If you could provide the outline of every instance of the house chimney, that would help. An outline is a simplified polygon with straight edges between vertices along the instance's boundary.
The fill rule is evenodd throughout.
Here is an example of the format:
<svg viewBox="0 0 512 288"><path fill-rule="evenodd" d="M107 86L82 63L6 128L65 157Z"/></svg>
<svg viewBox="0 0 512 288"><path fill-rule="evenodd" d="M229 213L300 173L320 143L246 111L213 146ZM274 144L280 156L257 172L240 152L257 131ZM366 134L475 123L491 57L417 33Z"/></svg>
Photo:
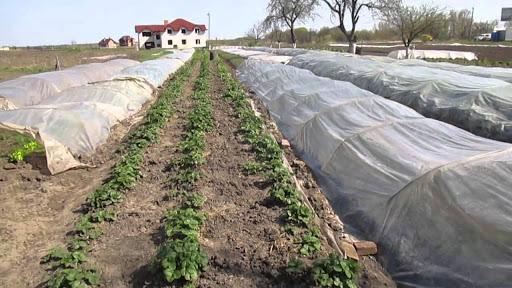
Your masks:
<svg viewBox="0 0 512 288"><path fill-rule="evenodd" d="M170 22L168 20L164 20L164 25L166 25Z"/></svg>

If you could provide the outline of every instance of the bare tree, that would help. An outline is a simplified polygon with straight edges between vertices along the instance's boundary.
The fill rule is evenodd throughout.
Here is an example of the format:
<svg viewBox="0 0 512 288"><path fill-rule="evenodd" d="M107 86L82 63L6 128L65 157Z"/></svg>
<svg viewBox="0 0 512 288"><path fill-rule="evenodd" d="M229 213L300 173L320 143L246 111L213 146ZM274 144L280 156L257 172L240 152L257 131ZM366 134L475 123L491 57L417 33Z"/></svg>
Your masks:
<svg viewBox="0 0 512 288"><path fill-rule="evenodd" d="M314 11L318 3L317 0L270 0L270 1L267 7L268 15L264 21L267 27L271 27L276 26L281 27L285 25L290 29L291 39L294 47L296 47L295 24L314 18Z"/></svg>
<svg viewBox="0 0 512 288"><path fill-rule="evenodd" d="M345 36L349 44L349 52L355 53L355 48L356 36L355 34L356 30L356 26L359 20L361 12L363 8L371 9L377 6L375 1L356 0L322 0L330 9L333 17L335 17L338 21L338 26L341 31ZM350 13L350 26L345 23L345 17L347 14L347 12Z"/></svg>
<svg viewBox="0 0 512 288"><path fill-rule="evenodd" d="M247 36L251 38L253 38L258 41L258 40L262 39L264 35L267 31L267 26L262 22L257 22L250 28L246 35Z"/></svg>
<svg viewBox="0 0 512 288"><path fill-rule="evenodd" d="M444 15L442 11L439 7L430 5L422 5L418 7L404 5L401 0L394 0L386 2L388 4L385 8L379 9L380 19L391 25L400 33L401 39L406 49L406 57L409 58L410 45L421 34L435 26L439 21L443 21Z"/></svg>

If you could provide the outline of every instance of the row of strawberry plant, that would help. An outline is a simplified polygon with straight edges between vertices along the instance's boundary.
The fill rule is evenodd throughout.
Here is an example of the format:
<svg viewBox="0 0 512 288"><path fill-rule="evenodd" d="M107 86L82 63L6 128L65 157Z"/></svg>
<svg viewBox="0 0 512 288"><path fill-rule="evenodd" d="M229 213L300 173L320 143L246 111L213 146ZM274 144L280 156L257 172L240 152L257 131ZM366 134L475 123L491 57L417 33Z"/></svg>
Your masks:
<svg viewBox="0 0 512 288"><path fill-rule="evenodd" d="M264 128L263 121L254 113L243 88L233 76L225 63L220 60L218 66L221 79L227 87L225 98L230 100L234 105L238 117L241 121L240 129L246 142L251 145L256 155L256 162L250 162L244 165L245 172L251 174L259 173L264 175L271 188L269 194L271 200L283 207L285 211L283 217L287 223L285 230L293 235L300 231L304 231L297 242L298 246L298 253L302 256L309 256L321 250L320 231L317 226L313 223L314 213L303 201L297 189L292 175L283 162L283 151L275 140ZM323 287L355 287L355 279L357 267L357 263L351 260L346 260L336 253L331 253L327 259L320 259L315 262L311 270L313 277L317 284ZM304 273L305 267L301 260L293 259L290 263L289 271Z"/></svg>
<svg viewBox="0 0 512 288"><path fill-rule="evenodd" d="M205 135L213 130L213 108L210 97L208 95L210 75L208 55L203 52L200 75L196 82L193 97L195 105L187 116L186 133L179 146L181 157L171 164L175 174L171 179L172 196L181 196L182 207L168 210L165 217L165 228L166 240L159 248L152 264L152 270L156 273L161 273L167 282L172 283L181 282L190 287L194 285L194 281L198 279L200 272L208 265L208 259L199 242L199 230L206 218L206 214L200 211L206 199L195 191L195 185L202 175L199 171L200 166L206 162L205 155L206 142Z"/></svg>
<svg viewBox="0 0 512 288"><path fill-rule="evenodd" d="M49 263L50 278L45 285L52 288L67 287L87 287L98 284L101 276L97 270L86 265L87 255L90 251L90 242L97 239L102 235L102 231L98 224L103 222L116 220L116 214L110 207L122 201L123 193L134 186L140 177L140 168L142 164L144 151L151 145L158 142L160 133L167 121L173 115L172 104L181 94L184 86L197 60L195 55L192 60L177 71L173 80L166 86L161 95L152 106L145 117L143 122L129 135L125 144L121 149L122 157L112 170L110 178L90 195L84 208L84 213L75 225L75 229L72 233L72 237L66 248L59 247L54 248L42 259L42 263Z"/></svg>

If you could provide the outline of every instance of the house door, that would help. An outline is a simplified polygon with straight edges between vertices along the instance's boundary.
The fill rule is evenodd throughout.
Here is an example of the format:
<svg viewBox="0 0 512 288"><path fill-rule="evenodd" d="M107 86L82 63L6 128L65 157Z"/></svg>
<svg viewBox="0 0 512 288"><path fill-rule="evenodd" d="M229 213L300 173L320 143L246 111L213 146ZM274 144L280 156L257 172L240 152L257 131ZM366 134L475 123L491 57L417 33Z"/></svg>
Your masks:
<svg viewBox="0 0 512 288"><path fill-rule="evenodd" d="M173 45L173 49L178 49L178 45Z"/></svg>

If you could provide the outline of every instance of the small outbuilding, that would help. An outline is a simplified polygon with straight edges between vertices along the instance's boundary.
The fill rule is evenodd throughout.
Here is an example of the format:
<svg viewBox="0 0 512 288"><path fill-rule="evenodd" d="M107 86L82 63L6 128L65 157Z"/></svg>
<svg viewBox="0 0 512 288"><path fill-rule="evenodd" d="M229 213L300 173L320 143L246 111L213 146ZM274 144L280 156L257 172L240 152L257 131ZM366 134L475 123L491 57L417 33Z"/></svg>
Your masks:
<svg viewBox="0 0 512 288"><path fill-rule="evenodd" d="M131 37L127 35L123 36L119 39L119 46L126 47L133 47L134 45L134 38Z"/></svg>
<svg viewBox="0 0 512 288"><path fill-rule="evenodd" d="M98 43L100 48L117 48L118 44L118 43L111 38L104 38Z"/></svg>

